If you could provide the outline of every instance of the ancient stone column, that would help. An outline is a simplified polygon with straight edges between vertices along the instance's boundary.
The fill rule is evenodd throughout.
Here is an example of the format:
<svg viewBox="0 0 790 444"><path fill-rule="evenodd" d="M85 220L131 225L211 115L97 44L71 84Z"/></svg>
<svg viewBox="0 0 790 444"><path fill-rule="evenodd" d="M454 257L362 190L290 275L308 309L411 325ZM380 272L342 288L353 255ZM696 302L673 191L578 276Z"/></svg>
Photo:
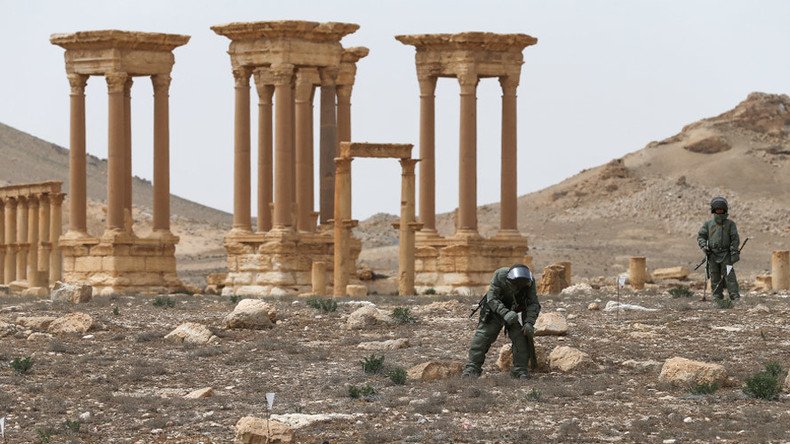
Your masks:
<svg viewBox="0 0 790 444"><path fill-rule="evenodd" d="M4 199L0 198L0 284L5 282L5 254L7 247L5 239L5 204Z"/></svg>
<svg viewBox="0 0 790 444"><path fill-rule="evenodd" d="M569 261L562 261L557 263L562 266L564 269L564 277L565 281L569 287L571 285L572 275L572 263Z"/></svg>
<svg viewBox="0 0 790 444"><path fill-rule="evenodd" d="M153 190L153 230L155 234L170 235L170 220L169 147L169 89L171 78L168 74L159 74L151 77L154 93L154 167Z"/></svg>
<svg viewBox="0 0 790 444"><path fill-rule="evenodd" d="M250 191L251 184L250 179L250 81L250 70L243 67L233 69L235 85L234 144L234 211L232 233L242 234L251 232Z"/></svg>
<svg viewBox="0 0 790 444"><path fill-rule="evenodd" d="M131 91L133 80L129 75L124 86L124 137L125 141L124 148L124 180L123 207L124 227L128 232L132 232L133 221L132 216L132 142L131 115Z"/></svg>
<svg viewBox="0 0 790 444"><path fill-rule="evenodd" d="M419 219L424 224L420 234L429 236L436 235L435 213L435 99L436 77L423 75L419 77L420 97L420 132L419 141L420 145L419 190Z"/></svg>
<svg viewBox="0 0 790 444"><path fill-rule="evenodd" d="M516 90L520 79L516 76L500 77L502 93L501 176L500 192L501 196L500 235L507 236L518 235L517 218L517 134L516 115L517 111Z"/></svg>
<svg viewBox="0 0 790 444"><path fill-rule="evenodd" d="M313 295L320 296L326 295L326 263L322 261L314 261L312 264L312 274L311 272L312 291Z"/></svg>
<svg viewBox="0 0 790 444"><path fill-rule="evenodd" d="M351 103L352 85L337 85L336 89L337 97L337 128L338 142L351 142Z"/></svg>
<svg viewBox="0 0 790 444"><path fill-rule="evenodd" d="M633 290L642 290L646 281L646 257L630 257L629 260L629 271L628 269L629 282Z"/></svg>
<svg viewBox="0 0 790 444"><path fill-rule="evenodd" d="M786 290L790 289L790 251L786 250L780 251L773 251L771 259L771 274L772 290Z"/></svg>
<svg viewBox="0 0 790 444"><path fill-rule="evenodd" d="M349 272L350 250L349 245L350 230L348 226L351 220L351 166L352 158L335 158L336 168L335 176L334 207L334 281L333 296L344 296L350 277Z"/></svg>
<svg viewBox="0 0 790 444"><path fill-rule="evenodd" d="M49 194L41 194L39 197L39 214L38 235L40 244L38 252L38 261L37 268L41 273L42 279L41 286L48 286L48 280L50 265L51 244L50 243L50 228L51 222L50 213L51 211Z"/></svg>
<svg viewBox="0 0 790 444"><path fill-rule="evenodd" d="M292 209L292 198L290 194L291 188L289 183L292 161L289 141L291 130L291 115L292 91L291 84L293 80L294 66L289 64L275 65L271 69L272 80L275 87L275 157L274 174L275 180L273 226L280 229L292 227L291 213Z"/></svg>
<svg viewBox="0 0 790 444"><path fill-rule="evenodd" d="M39 202L37 196L28 196L28 245L29 243L27 262L27 276L30 287L39 287L38 270L39 227Z"/></svg>
<svg viewBox="0 0 790 444"><path fill-rule="evenodd" d="M17 226L17 200L11 196L4 199L4 217L5 221L4 228L4 236L6 248L6 252L4 264L4 284L9 284L16 279L16 250L15 248L17 232L16 224Z"/></svg>
<svg viewBox="0 0 790 444"><path fill-rule="evenodd" d="M290 148L290 168L289 181L291 201L291 216L292 226L296 228L298 220L297 189L296 177L297 173L296 152L296 124L295 126L296 117L295 96L296 98L295 74L291 84L291 101L289 102L290 112L290 127L288 144Z"/></svg>
<svg viewBox="0 0 790 444"><path fill-rule="evenodd" d="M88 76L79 74L69 74L68 79L71 87L70 100L70 131L69 166L70 171L69 180L70 205L69 214L69 237L87 237L86 210L86 159L85 124L85 96L84 92Z"/></svg>
<svg viewBox="0 0 790 444"><path fill-rule="evenodd" d="M59 245L59 241L62 230L62 202L65 195L61 193L50 195L50 212L51 218L49 239L51 245L50 262L49 271L50 269L49 279L50 283L54 283L62 279L62 254Z"/></svg>
<svg viewBox="0 0 790 444"><path fill-rule="evenodd" d="M300 68L296 75L295 98L296 115L295 130L295 136L296 154L295 158L296 172L295 181L296 185L297 227L299 231L308 232L314 231L311 215L313 209L311 198L313 191L313 155L311 142L313 138L312 103L315 80L319 79L317 69Z"/></svg>
<svg viewBox="0 0 790 444"><path fill-rule="evenodd" d="M459 232L477 234L477 219L476 210L477 199L476 176L477 172L476 163L476 90L478 79L475 72L466 72L458 75L460 87L460 148L459 171L459 207L457 228Z"/></svg>
<svg viewBox="0 0 790 444"><path fill-rule="evenodd" d="M17 244L16 281L22 281L27 279L27 251L29 247L28 238L28 222L29 218L28 209L28 201L26 197L21 196L17 198L17 235L16 233Z"/></svg>
<svg viewBox="0 0 790 444"><path fill-rule="evenodd" d="M107 231L120 231L124 229L124 215L125 181L126 172L125 165L125 150L126 146L125 133L124 92L128 77L126 73L108 73L106 77L108 89L108 129L109 133L108 162L108 175L107 200L108 204L107 219Z"/></svg>
<svg viewBox="0 0 790 444"><path fill-rule="evenodd" d="M274 93L274 86L266 83L267 78L262 71L256 71L256 85L259 98L258 143L258 171L257 232L268 232L272 227L272 219L271 204L273 200L272 153L273 130L272 121L272 97Z"/></svg>
<svg viewBox="0 0 790 444"><path fill-rule="evenodd" d="M337 68L321 68L320 73L321 84L320 99L320 163L319 167L320 181L320 194L319 198L320 210L320 224L327 224L329 220L333 218L334 210L335 163L334 159L337 154L337 143L336 88Z"/></svg>
<svg viewBox="0 0 790 444"><path fill-rule="evenodd" d="M415 207L414 203L415 195L415 165L418 161L414 159L401 159L402 173L401 205L400 224L399 228L400 232L399 249L399 293L401 296L417 294L414 286L415 280L415 236L413 224L415 221Z"/></svg>

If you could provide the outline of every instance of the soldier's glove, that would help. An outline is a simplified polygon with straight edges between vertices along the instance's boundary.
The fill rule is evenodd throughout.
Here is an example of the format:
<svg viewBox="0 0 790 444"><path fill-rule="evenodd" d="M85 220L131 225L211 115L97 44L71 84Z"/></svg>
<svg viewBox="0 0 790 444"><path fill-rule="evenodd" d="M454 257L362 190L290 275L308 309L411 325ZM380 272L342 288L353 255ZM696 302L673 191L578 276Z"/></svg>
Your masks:
<svg viewBox="0 0 790 444"><path fill-rule="evenodd" d="M711 250L709 246L707 245L703 245L705 246L701 246L701 248L706 255L709 255L711 252Z"/></svg>
<svg viewBox="0 0 790 444"><path fill-rule="evenodd" d="M735 253L731 254L731 264L735 264L736 263L740 260L740 256L739 253Z"/></svg>
<svg viewBox="0 0 790 444"><path fill-rule="evenodd" d="M523 325L522 330L523 335L530 338L534 337L535 330L533 325L532 324L527 322Z"/></svg>
<svg viewBox="0 0 790 444"><path fill-rule="evenodd" d="M518 314L514 311L509 311L505 314L504 319L505 323L509 325L513 325L518 322Z"/></svg>

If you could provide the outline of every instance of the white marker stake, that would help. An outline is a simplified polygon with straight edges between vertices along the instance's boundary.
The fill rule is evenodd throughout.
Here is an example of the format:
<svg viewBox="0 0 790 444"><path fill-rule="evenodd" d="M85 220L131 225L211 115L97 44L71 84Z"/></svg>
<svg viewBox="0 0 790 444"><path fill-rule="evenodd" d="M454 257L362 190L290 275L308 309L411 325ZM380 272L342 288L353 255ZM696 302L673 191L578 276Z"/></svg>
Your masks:
<svg viewBox="0 0 790 444"><path fill-rule="evenodd" d="M729 275L733 268L733 266L731 265L726 265L726 274Z"/></svg>
<svg viewBox="0 0 790 444"><path fill-rule="evenodd" d="M266 398L268 406L268 409L271 410L272 408L275 396L275 393L273 393L269 392L271 393L266 393Z"/></svg>
<svg viewBox="0 0 790 444"><path fill-rule="evenodd" d="M626 276L619 276L618 283L619 287L623 288L625 286L626 280Z"/></svg>

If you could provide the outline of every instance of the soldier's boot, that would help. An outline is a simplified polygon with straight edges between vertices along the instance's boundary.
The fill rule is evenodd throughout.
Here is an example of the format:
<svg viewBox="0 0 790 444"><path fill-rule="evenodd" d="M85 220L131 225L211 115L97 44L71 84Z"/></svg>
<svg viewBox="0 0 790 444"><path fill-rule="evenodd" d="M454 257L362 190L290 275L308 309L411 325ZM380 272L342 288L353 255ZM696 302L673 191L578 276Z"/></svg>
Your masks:
<svg viewBox="0 0 790 444"><path fill-rule="evenodd" d="M736 275L733 268L730 273L726 277L726 284L729 296L731 300L735 301L740 299L739 288Z"/></svg>
<svg viewBox="0 0 790 444"><path fill-rule="evenodd" d="M527 342L527 338L523 335L520 325L517 324L508 328L508 334L511 339L512 343L513 365L510 373L511 377L518 379L529 379L529 374L528 366L529 358L529 348Z"/></svg>
<svg viewBox="0 0 790 444"><path fill-rule="evenodd" d="M487 353L498 335L502 324L495 320L487 322L480 322L472 338L468 354L468 360L461 377L476 378L482 374L482 367Z"/></svg>

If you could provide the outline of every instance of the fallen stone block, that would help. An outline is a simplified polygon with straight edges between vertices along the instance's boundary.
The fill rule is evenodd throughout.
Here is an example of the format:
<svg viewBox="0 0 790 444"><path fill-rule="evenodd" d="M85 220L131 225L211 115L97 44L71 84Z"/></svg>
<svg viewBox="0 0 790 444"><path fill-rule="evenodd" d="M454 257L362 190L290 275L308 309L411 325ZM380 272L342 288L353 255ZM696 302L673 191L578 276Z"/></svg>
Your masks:
<svg viewBox="0 0 790 444"><path fill-rule="evenodd" d="M402 349L410 347L410 343L409 339L405 338L381 341L363 342L358 344L356 347L365 350L393 350Z"/></svg>
<svg viewBox="0 0 790 444"><path fill-rule="evenodd" d="M195 390L184 396L185 399L196 399L212 397L214 395L214 391L212 387L206 387L204 388Z"/></svg>
<svg viewBox="0 0 790 444"><path fill-rule="evenodd" d="M58 334L81 333L85 333L93 328L95 324L93 319L90 315L80 312L74 312L58 318L51 322L48 328L48 333Z"/></svg>
<svg viewBox="0 0 790 444"><path fill-rule="evenodd" d="M540 313L535 324L535 336L563 336L568 334L568 325L566 319L562 314L555 312L548 312L546 313Z"/></svg>
<svg viewBox="0 0 790 444"><path fill-rule="evenodd" d="M90 302L92 298L92 294L93 290L92 286L86 284L74 285L58 281L54 285L50 297L53 302L63 302L76 304Z"/></svg>
<svg viewBox="0 0 790 444"><path fill-rule="evenodd" d="M366 285L346 285L346 294L351 297L363 297L367 296L368 292Z"/></svg>
<svg viewBox="0 0 790 444"><path fill-rule="evenodd" d="M286 444L293 443L295 439L294 430L287 425L278 421L270 420L248 416L240 419L235 426L235 431L234 444Z"/></svg>
<svg viewBox="0 0 790 444"><path fill-rule="evenodd" d="M704 384L717 384L722 387L727 381L727 370L721 365L702 362L679 357L674 357L665 361L659 376L659 381L669 383L676 386L687 387Z"/></svg>
<svg viewBox="0 0 790 444"><path fill-rule="evenodd" d="M573 296L588 295L592 293L593 289L588 283L581 283L572 285L561 290L560 294L563 296Z"/></svg>
<svg viewBox="0 0 790 444"><path fill-rule="evenodd" d="M760 292L767 292L772 290L772 275L760 275L756 276L754 285L753 290Z"/></svg>
<svg viewBox="0 0 790 444"><path fill-rule="evenodd" d="M175 329L164 337L165 340L177 343L208 344L213 338L216 338L208 327L198 323L192 322L187 322L181 324Z"/></svg>
<svg viewBox="0 0 790 444"><path fill-rule="evenodd" d="M415 366L406 371L409 379L425 382L448 378L453 376L460 375L463 369L463 364L456 362L447 362L429 361Z"/></svg>
<svg viewBox="0 0 790 444"><path fill-rule="evenodd" d="M558 346L549 354L549 365L552 370L558 370L563 372L567 372L592 366L593 362L589 355L575 348L564 346Z"/></svg>
<svg viewBox="0 0 790 444"><path fill-rule="evenodd" d="M688 267L684 266L676 266L678 267L663 268L657 269L652 272L652 276L654 280L666 280L670 279L685 280L690 273Z"/></svg>
<svg viewBox="0 0 790 444"><path fill-rule="evenodd" d="M372 305L365 305L354 311L348 318L346 322L346 328L351 330L368 328L369 327L380 324L388 324L393 322L392 318L386 313L378 309Z"/></svg>
<svg viewBox="0 0 790 444"><path fill-rule="evenodd" d="M615 301L608 301L605 307L604 306L604 311L608 312L620 310L646 311L657 311L657 309L653 309L634 304L619 303Z"/></svg>
<svg viewBox="0 0 790 444"><path fill-rule="evenodd" d="M274 307L261 300L253 299L244 299L236 305L233 311L225 317L224 322L227 328L260 329L273 328L277 319L277 313Z"/></svg>
<svg viewBox="0 0 790 444"><path fill-rule="evenodd" d="M553 295L558 294L565 288L568 287L565 276L565 266L558 264L554 264L544 268L542 276L538 284L537 292L540 294L549 294Z"/></svg>
<svg viewBox="0 0 790 444"><path fill-rule="evenodd" d="M32 316L30 317L17 317L15 322L18 326L29 329L39 331L43 331L47 330L51 323L58 318L51 316Z"/></svg>

